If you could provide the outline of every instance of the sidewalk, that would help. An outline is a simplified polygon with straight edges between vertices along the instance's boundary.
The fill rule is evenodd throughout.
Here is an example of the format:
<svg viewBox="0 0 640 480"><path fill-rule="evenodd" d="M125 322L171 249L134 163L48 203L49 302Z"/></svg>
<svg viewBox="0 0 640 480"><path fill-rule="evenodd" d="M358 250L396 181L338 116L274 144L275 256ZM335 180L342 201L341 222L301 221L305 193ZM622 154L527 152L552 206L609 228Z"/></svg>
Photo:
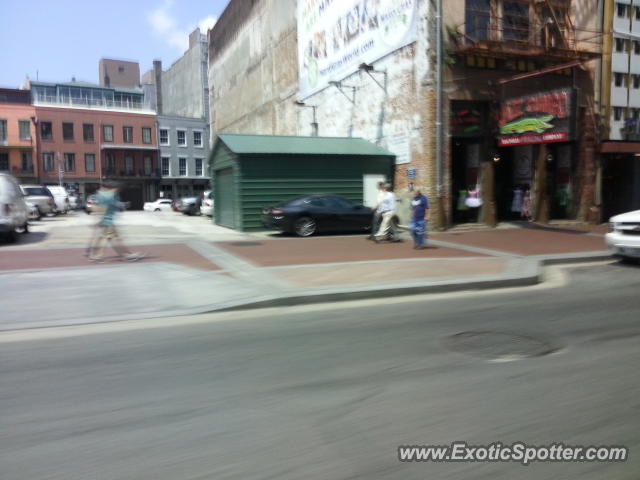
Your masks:
<svg viewBox="0 0 640 480"><path fill-rule="evenodd" d="M426 250L413 250L410 239L400 243L374 244L361 235L296 238L267 234L226 234L218 237L186 236L159 235L160 240L144 244L144 236L133 227L124 235L136 249L148 255L140 262L128 263L111 257L103 264L88 263L81 242L67 242L68 249L53 234L43 249L36 242L20 248L0 249L0 290L3 296L0 330L189 314L228 309L300 304L416 293L451 291L534 284L539 282L543 263L608 258L601 234L573 229L525 225L518 228L431 234ZM88 228L76 225L74 236L86 237Z"/></svg>

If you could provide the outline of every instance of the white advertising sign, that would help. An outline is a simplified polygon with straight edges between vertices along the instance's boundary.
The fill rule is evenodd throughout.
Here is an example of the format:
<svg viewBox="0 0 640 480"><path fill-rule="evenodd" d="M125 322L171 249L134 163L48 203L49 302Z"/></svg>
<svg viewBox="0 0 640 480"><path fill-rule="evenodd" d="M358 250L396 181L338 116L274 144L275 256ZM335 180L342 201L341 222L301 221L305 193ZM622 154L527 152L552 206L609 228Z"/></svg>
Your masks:
<svg viewBox="0 0 640 480"><path fill-rule="evenodd" d="M328 86L330 81L339 81L358 70L359 65L363 63L371 64L378 59L402 47L414 42L417 37L417 4L419 0L299 0L297 14L298 34L299 98L303 99Z"/></svg>
<svg viewBox="0 0 640 480"><path fill-rule="evenodd" d="M396 165L410 163L411 161L411 152L410 139L408 135L400 134L387 136L385 143L387 150L396 155Z"/></svg>

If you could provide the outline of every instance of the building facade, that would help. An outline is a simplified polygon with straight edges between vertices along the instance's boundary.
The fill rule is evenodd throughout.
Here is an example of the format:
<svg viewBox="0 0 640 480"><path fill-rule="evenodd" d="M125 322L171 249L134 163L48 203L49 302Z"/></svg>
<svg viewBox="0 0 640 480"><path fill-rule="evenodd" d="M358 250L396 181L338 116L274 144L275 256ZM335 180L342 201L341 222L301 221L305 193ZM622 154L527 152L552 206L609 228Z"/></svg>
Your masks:
<svg viewBox="0 0 640 480"><path fill-rule="evenodd" d="M543 223L551 219L571 219L597 221L599 217L598 174L599 88L599 67L603 5L596 0L511 1L507 0L453 0L448 2L444 17L447 27L447 67L444 88L448 134L445 172L449 193L447 200L450 223L476 221L492 224L502 220L519 220L530 216ZM480 208L470 210L464 201L470 190L480 190L484 201ZM522 212L526 195L531 199L530 212Z"/></svg>
<svg viewBox="0 0 640 480"><path fill-rule="evenodd" d="M157 119L157 126L159 147L161 183L160 190L165 198L178 198L188 196L196 196L208 189L210 183L208 168L209 147L208 130L203 119L178 117L159 115Z"/></svg>
<svg viewBox="0 0 640 480"><path fill-rule="evenodd" d="M195 196L208 189L210 184L209 169L210 132L209 123L209 91L207 81L207 70L208 56L206 36L197 29L189 35L189 50L167 70L163 72L161 61L154 61L154 70L143 75L144 87L155 92L155 103L157 114L157 133L160 151L160 172L162 177L160 191L164 197L175 198L186 196Z"/></svg>
<svg viewBox="0 0 640 480"><path fill-rule="evenodd" d="M33 183L37 181L38 173L34 161L35 129L34 125L35 117L35 110L31 103L30 95L28 91L9 89L0 89L0 172L10 173L22 183Z"/></svg>
<svg viewBox="0 0 640 480"><path fill-rule="evenodd" d="M602 88L602 142L601 147L603 219L627 211L640 209L640 18L640 3L636 0L606 0L605 5L604 26L603 30L606 34L603 44Z"/></svg>
<svg viewBox="0 0 640 480"><path fill-rule="evenodd" d="M157 198L160 178L155 112L146 108L141 90L132 89L118 90L80 82L57 84L31 82L32 105L35 110L37 166L41 184L60 184L85 196L93 193L105 178L120 180L123 184L122 199L131 202L131 209L141 209L144 202Z"/></svg>

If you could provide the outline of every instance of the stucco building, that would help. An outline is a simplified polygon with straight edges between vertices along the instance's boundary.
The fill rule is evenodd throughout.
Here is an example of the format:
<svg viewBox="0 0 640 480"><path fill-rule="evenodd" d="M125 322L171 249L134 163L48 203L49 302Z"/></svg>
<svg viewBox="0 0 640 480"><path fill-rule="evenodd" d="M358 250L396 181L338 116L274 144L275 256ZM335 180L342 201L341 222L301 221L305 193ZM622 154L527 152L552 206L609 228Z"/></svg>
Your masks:
<svg viewBox="0 0 640 480"><path fill-rule="evenodd" d="M209 187L210 180L208 167L210 138L209 117L209 92L207 82L207 66L208 60L206 36L197 29L189 35L189 49L164 72L160 61L154 61L154 69L143 76L143 86L154 92L157 115L157 133L159 141L160 169L162 177L160 188L161 194L166 197L175 198L200 194Z"/></svg>

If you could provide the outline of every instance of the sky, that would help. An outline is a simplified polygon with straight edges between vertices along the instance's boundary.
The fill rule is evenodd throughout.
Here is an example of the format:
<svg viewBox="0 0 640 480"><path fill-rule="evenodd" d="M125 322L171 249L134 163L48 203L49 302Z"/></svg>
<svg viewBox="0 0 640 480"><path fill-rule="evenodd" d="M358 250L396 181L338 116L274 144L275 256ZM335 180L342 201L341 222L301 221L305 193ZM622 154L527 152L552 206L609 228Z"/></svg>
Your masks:
<svg viewBox="0 0 640 480"><path fill-rule="evenodd" d="M69 82L73 76L79 81L98 83L98 66L101 57L139 62L141 75L153 68L153 60L161 59L164 71L185 52L188 46L188 36L198 25L203 33L214 25L228 3L227 0L23 0L0 0L0 64L0 88L19 88L27 77L52 82Z"/></svg>

